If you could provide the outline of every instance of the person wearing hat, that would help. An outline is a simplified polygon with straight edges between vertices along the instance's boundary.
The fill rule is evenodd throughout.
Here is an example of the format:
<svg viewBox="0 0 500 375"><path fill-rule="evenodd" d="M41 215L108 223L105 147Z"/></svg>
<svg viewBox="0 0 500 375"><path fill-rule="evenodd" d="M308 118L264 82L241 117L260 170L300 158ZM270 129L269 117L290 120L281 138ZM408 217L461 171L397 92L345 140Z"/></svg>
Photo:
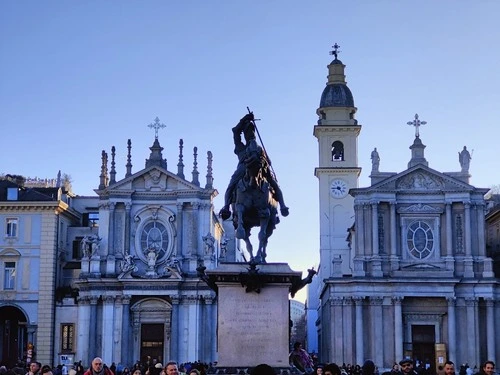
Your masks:
<svg viewBox="0 0 500 375"><path fill-rule="evenodd" d="M399 362L400 368L401 366L401 371L402 375L417 375L416 371L414 371L413 366L413 361L410 359L409 358L405 358Z"/></svg>

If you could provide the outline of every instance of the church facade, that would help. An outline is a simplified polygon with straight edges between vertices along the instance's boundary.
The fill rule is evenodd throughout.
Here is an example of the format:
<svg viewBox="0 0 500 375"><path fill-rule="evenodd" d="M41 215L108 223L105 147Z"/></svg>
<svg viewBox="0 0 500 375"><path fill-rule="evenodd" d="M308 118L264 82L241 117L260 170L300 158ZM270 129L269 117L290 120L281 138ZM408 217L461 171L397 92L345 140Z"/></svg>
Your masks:
<svg viewBox="0 0 500 375"><path fill-rule="evenodd" d="M216 360L216 295L200 278L197 269L201 266L212 270L221 261L242 261L242 256L231 232L232 224L220 221L214 212L213 201L218 192L212 185L212 153L206 150L206 179L200 183L198 167L198 149L194 146L192 170L187 177L184 171L183 140L179 142L179 156L176 173L169 170L158 139L158 130L164 126L157 120L150 126L156 130L150 155L142 169L132 173L131 140L127 145L127 161L123 178L117 178L115 147L111 148L110 159L107 152L102 151L101 173L95 196L71 196L65 203L55 199L47 216L50 227L45 238L43 229L48 225L41 219L31 219L29 228L25 218L13 213L12 202L4 203L0 211L10 210L1 220L18 219L20 226L15 237L0 241L0 262L5 284L0 293L9 297L0 301L0 317L16 310L20 317L18 327L1 326L4 337L9 334L16 346L16 353L7 353L4 339L2 360L7 360L6 354L26 359L29 344L33 358L43 363L56 364L79 361L88 366L92 358L99 355L109 366L112 362L131 365L137 361L164 362L172 359L180 362L197 361L211 362ZM41 226L42 239L37 234L33 239L22 231L36 232ZM12 276L13 263L18 272ZM22 344L13 338L22 337ZM31 205L48 206L39 202ZM51 300L44 301L48 293Z"/></svg>
<svg viewBox="0 0 500 375"><path fill-rule="evenodd" d="M371 186L358 187L359 174L357 141L361 128L354 116L356 109L351 91L347 86L344 73L345 66L335 54L335 58L328 67L330 73L317 111L319 119L313 131L319 146L319 165L314 172L319 180L320 216L320 278L323 282L320 290L317 327L320 360L326 362L361 364L371 358L379 368L391 368L393 363L407 356L434 369L447 360L474 366L487 359L497 361L500 350L500 280L494 276L492 259L486 251L485 236L485 195L488 190L469 185L469 156L466 146L460 153L460 170L456 172L440 172L430 168L424 154L425 147L418 130L421 123L417 115L412 123L416 130L414 142L410 146L408 169L399 173L380 171L380 156L376 148L372 153Z"/></svg>

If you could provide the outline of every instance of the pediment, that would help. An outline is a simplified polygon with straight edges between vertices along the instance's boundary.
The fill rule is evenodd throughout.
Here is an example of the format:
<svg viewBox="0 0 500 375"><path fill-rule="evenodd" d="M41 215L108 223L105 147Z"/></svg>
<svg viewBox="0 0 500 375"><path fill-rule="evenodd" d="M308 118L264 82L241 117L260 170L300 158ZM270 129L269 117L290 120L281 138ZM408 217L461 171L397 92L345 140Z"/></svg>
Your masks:
<svg viewBox="0 0 500 375"><path fill-rule="evenodd" d="M455 178L422 165L418 165L405 171L390 177L366 189L369 191L409 191L413 192L436 191L471 191L476 188Z"/></svg>
<svg viewBox="0 0 500 375"><path fill-rule="evenodd" d="M115 183L100 191L101 193L112 193L114 194L122 192L128 193L137 192L174 191L198 191L202 189L198 186L158 166L151 166Z"/></svg>

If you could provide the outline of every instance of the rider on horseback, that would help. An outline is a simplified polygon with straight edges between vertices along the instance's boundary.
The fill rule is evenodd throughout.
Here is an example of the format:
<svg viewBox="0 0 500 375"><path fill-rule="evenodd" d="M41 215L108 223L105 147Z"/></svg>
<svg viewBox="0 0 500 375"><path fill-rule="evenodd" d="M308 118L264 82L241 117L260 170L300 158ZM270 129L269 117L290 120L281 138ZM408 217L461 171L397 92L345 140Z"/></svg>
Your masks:
<svg viewBox="0 0 500 375"><path fill-rule="evenodd" d="M233 173L225 194L225 206L220 210L219 214L223 220L227 220L230 216L231 212L229 208L234 198L234 192L237 184L245 175L250 155L250 149L261 148L257 144L255 134L256 130L254 122L254 117L253 113L249 113L242 118L236 126L232 128L233 134L233 138L235 146L234 152L238 157L239 162L235 172ZM269 167L269 160L262 149L262 155L265 160L267 167L263 169L263 176L272 188L272 195L280 205L280 211L283 216L288 216L289 210L284 201L282 192L276 180ZM241 134L243 132L246 144L241 141Z"/></svg>

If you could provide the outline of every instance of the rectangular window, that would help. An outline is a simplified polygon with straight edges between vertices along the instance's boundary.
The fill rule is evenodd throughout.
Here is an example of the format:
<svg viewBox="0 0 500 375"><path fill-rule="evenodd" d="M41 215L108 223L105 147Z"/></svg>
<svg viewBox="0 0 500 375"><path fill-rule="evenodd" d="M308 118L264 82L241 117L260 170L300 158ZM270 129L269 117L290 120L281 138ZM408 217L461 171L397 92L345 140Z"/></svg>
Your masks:
<svg viewBox="0 0 500 375"><path fill-rule="evenodd" d="M6 236L9 237L17 237L18 227L18 219L16 218L7 218L6 221Z"/></svg>
<svg viewBox="0 0 500 375"><path fill-rule="evenodd" d="M14 262L5 262L4 277L4 290L13 290L15 286L16 263Z"/></svg>
<svg viewBox="0 0 500 375"><path fill-rule="evenodd" d="M61 351L64 352L73 352L73 348L74 328L74 324L62 324L61 327Z"/></svg>
<svg viewBox="0 0 500 375"><path fill-rule="evenodd" d="M72 258L75 259L81 259L82 255L81 248L81 243L83 239L83 237L76 237L72 244Z"/></svg>
<svg viewBox="0 0 500 375"><path fill-rule="evenodd" d="M7 188L7 200L10 201L14 201L18 200L18 193L19 189L17 187L15 188Z"/></svg>

